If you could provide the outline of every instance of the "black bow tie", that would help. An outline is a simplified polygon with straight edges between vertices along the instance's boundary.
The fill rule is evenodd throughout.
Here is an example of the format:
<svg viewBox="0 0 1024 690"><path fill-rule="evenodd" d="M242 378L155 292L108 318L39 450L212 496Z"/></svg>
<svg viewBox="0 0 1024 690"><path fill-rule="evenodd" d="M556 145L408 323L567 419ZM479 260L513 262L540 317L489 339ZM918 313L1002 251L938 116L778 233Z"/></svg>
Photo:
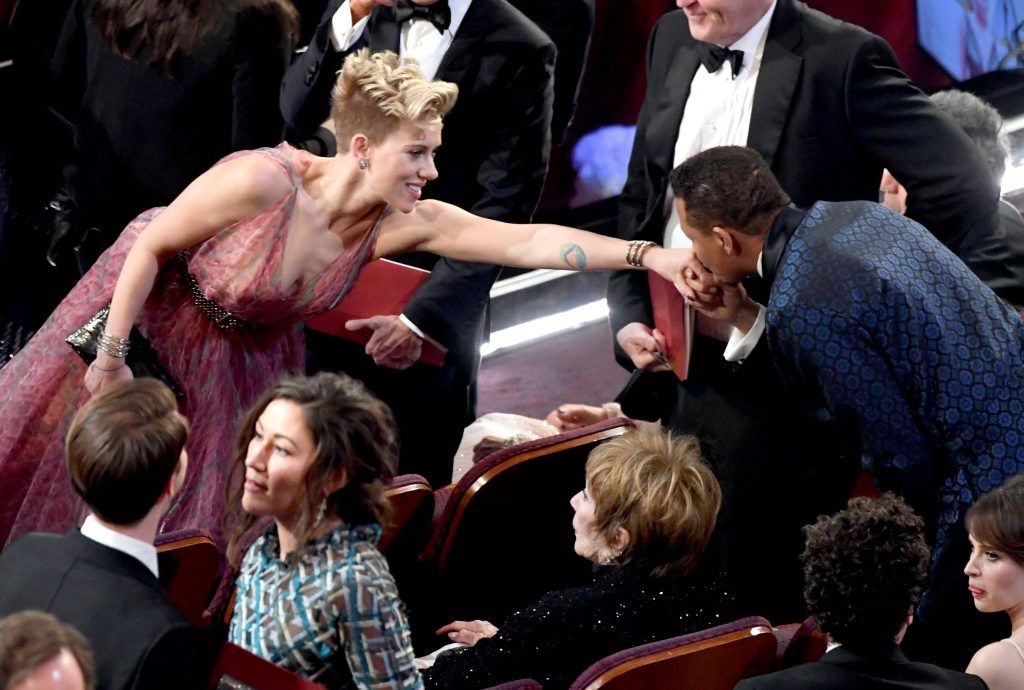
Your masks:
<svg viewBox="0 0 1024 690"><path fill-rule="evenodd" d="M422 19L431 22L442 35L451 23L451 12L447 0L441 0L429 5L421 5L415 4L409 0L397 0L395 7L395 15L399 24L415 19Z"/></svg>
<svg viewBox="0 0 1024 690"><path fill-rule="evenodd" d="M701 42L697 44L699 60L711 75L717 72L724 62L728 61L731 67L733 79L738 75L743 63L743 51L727 49L710 43Z"/></svg>

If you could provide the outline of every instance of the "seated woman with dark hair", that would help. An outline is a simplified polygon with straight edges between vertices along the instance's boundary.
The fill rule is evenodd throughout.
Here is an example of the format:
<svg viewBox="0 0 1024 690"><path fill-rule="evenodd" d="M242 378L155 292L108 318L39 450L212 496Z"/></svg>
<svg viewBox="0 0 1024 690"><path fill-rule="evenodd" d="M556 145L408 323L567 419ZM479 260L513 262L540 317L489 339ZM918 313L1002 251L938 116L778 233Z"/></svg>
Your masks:
<svg viewBox="0 0 1024 690"><path fill-rule="evenodd" d="M390 411L359 383L346 376L324 373L315 376L287 379L264 393L244 417L239 431L235 461L229 483L229 559L237 565L243 543L267 517L273 520L242 558L228 640L283 667L330 687L415 689L423 686L414 664L407 626L395 584L382 555L375 549L388 508L383 492L392 478L397 445L395 427Z"/></svg>
<svg viewBox="0 0 1024 690"><path fill-rule="evenodd" d="M576 553L596 563L593 581L588 586L548 593L533 605L509 617L497 628L486 621L454 622L437 631L472 647L442 653L423 676L428 688L483 688L516 678L532 678L548 689L568 687L577 675L598 659L626 648L711 627L730 619L729 601L712 574L698 572L698 564L713 531L721 500L719 484L701 457L698 441L691 437L673 438L663 431L644 430L627 433L592 450L586 466L586 487L571 499Z"/></svg>
<svg viewBox="0 0 1024 690"><path fill-rule="evenodd" d="M1024 690L1024 474L1014 477L979 499L967 512L966 523L972 548L971 556L965 568L969 589L977 609L983 612L1007 612L1011 622L1011 636L988 645L975 652L966 672L978 675L985 680L991 690Z"/></svg>

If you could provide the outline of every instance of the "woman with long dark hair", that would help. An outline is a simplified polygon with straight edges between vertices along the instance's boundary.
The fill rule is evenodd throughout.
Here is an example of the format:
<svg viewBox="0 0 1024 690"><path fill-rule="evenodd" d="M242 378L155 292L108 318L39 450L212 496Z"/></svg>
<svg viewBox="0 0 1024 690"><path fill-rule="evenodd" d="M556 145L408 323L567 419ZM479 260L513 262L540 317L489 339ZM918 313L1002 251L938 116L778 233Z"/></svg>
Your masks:
<svg viewBox="0 0 1024 690"><path fill-rule="evenodd" d="M240 422L229 488L228 510L231 562L240 567L229 641L330 688L389 688L410 690L422 687L414 664L408 629L395 583L376 545L389 509L384 490L394 474L398 434L390 411L358 382L345 375L322 373L315 376L286 379L263 394ZM262 534L240 555L255 527L262 525Z"/></svg>

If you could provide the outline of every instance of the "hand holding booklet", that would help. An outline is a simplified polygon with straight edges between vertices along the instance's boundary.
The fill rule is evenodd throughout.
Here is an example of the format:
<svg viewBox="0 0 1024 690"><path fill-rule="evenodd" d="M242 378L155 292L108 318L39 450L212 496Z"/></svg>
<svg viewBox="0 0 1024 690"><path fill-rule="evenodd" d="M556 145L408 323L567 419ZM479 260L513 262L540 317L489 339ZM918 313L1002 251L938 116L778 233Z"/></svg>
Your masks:
<svg viewBox="0 0 1024 690"><path fill-rule="evenodd" d="M348 294L333 308L308 320L307 325L315 330L358 343L367 344L373 332L368 328L352 331L346 329L345 324L352 319L363 319L378 315L400 315L405 305L430 275L429 271L379 258L366 264ZM444 364L445 350L435 342L424 338L419 361L434 366L440 366Z"/></svg>
<svg viewBox="0 0 1024 690"><path fill-rule="evenodd" d="M664 336L666 345L664 355L668 364L679 380L683 382L687 378L694 333L695 311L678 291L674 284L652 271L647 271L655 326Z"/></svg>

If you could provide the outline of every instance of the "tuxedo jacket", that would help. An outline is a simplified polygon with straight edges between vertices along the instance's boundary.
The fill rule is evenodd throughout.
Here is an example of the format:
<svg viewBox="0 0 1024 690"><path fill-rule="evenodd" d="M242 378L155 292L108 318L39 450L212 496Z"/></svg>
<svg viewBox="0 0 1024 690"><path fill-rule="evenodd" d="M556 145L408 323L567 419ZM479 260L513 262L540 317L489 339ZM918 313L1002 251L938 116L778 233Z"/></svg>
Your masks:
<svg viewBox="0 0 1024 690"><path fill-rule="evenodd" d="M86 538L75 527L63 535L36 533L27 535L7 547L0 556L0 617L28 609L47 611L74 627L90 641L96 669L96 686L105 690L136 689L140 690L202 688L205 671L197 633L168 599L156 577L137 559Z"/></svg>
<svg viewBox="0 0 1024 690"><path fill-rule="evenodd" d="M998 192L977 148L953 121L939 111L899 68L890 46L882 39L858 27L836 20L795 0L778 0L769 28L753 100L747 144L761 154L796 205L805 207L816 201L877 200L881 170L887 167L908 190L908 215L925 226L986 280L1006 276L1006 247L993 247ZM648 48L648 83L620 205L619 232L626 239L663 240L666 196L678 131L693 77L700 63L684 12L673 10L656 23ZM640 272L613 273L608 290L614 332L629 322L651 323L646 277Z"/></svg>
<svg viewBox="0 0 1024 690"><path fill-rule="evenodd" d="M819 661L740 681L735 690L817 690L822 687L837 690L896 690L983 690L988 687L980 677L946 669L929 664L909 661L897 646L893 645L877 654L866 656L842 646L830 651Z"/></svg>
<svg viewBox="0 0 1024 690"><path fill-rule="evenodd" d="M549 37L505 0L473 0L439 66L435 78L458 84L460 96L445 120L436 162L439 176L424 187L424 197L442 200L481 216L508 222L528 222L538 203L548 163L556 50ZM485 336L488 293L501 267L444 259L421 253L390 257L433 272L402 311L422 331L448 349L444 367L415 364L403 372L376 366L360 347L308 333L309 370L340 369L363 381L392 408L402 434L401 471L421 473L437 485L450 483L451 463L464 428L475 414L475 382L480 344ZM289 69L281 87L281 108L292 137L301 140L313 132L329 115L329 92L346 55L333 50L328 34L331 18L342 3L334 0L327 6L311 44ZM371 51L399 51L400 26L391 7L376 6L362 35Z"/></svg>
<svg viewBox="0 0 1024 690"><path fill-rule="evenodd" d="M595 19L595 0L508 0L511 4L522 12L551 38L557 50L557 59L555 68L554 99L552 126L552 140L554 144L562 143L567 129L571 124Z"/></svg>

